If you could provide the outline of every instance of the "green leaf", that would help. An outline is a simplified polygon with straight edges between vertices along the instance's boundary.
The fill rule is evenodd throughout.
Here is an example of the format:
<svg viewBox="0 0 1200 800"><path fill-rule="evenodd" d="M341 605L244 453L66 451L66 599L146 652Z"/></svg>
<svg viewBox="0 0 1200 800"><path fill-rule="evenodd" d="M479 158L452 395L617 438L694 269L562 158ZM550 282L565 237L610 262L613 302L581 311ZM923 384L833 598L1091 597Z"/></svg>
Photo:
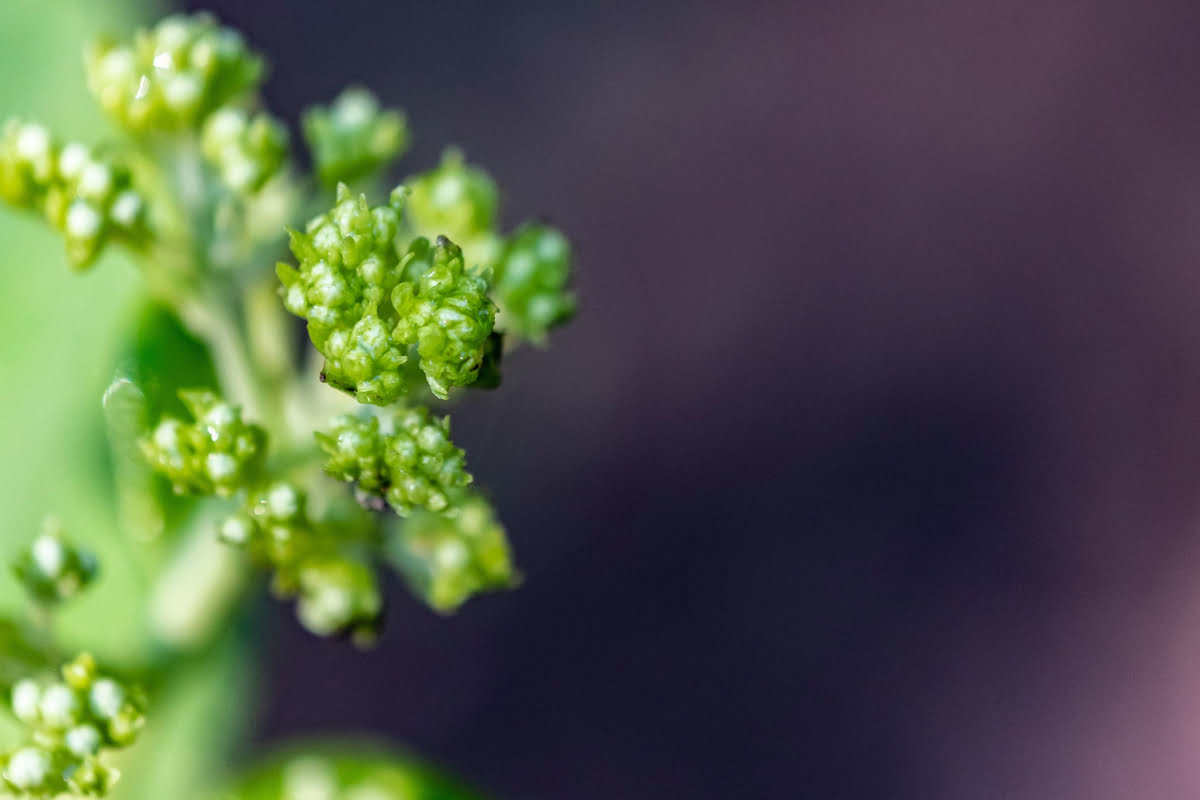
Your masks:
<svg viewBox="0 0 1200 800"><path fill-rule="evenodd" d="M145 411L150 420L165 415L183 417L186 410L177 395L180 389L217 388L217 380L211 357L205 345L189 333L173 312L161 304L149 301L140 313L133 329L118 371L118 378L124 378L136 384L145 396Z"/></svg>
<svg viewBox="0 0 1200 800"><path fill-rule="evenodd" d="M53 665L44 647L40 647L29 636L26 628L9 618L0 618L0 690L6 698L13 682L51 669Z"/></svg>

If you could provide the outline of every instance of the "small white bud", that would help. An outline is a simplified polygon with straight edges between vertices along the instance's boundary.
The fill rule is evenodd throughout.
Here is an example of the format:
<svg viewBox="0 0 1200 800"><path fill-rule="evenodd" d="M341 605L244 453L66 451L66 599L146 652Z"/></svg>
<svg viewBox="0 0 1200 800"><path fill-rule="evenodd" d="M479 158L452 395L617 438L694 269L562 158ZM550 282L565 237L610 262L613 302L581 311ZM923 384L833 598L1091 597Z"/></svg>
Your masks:
<svg viewBox="0 0 1200 800"><path fill-rule="evenodd" d="M90 158L90 153L86 146L78 142L71 142L64 146L59 156L59 172L65 177L69 179L77 178Z"/></svg>
<svg viewBox="0 0 1200 800"><path fill-rule="evenodd" d="M125 693L123 688L113 680L106 678L102 678L95 681L89 693L89 705L93 713L101 719L106 720L115 717L119 712L125 700Z"/></svg>
<svg viewBox="0 0 1200 800"><path fill-rule="evenodd" d="M154 444L158 447L164 450L171 451L178 448L178 430L181 424L177 421L172 419L168 419L161 422L156 428L153 435Z"/></svg>
<svg viewBox="0 0 1200 800"><path fill-rule="evenodd" d="M330 764L323 760L311 757L295 759L286 767L283 777L283 800L334 800L338 793L336 775Z"/></svg>
<svg viewBox="0 0 1200 800"><path fill-rule="evenodd" d="M270 489L267 496L267 504L272 516L278 519L285 519L293 516L299 511L299 498L296 491L291 486L284 484L277 484Z"/></svg>
<svg viewBox="0 0 1200 800"><path fill-rule="evenodd" d="M200 78L190 73L171 74L164 82L163 89L163 99L168 106L177 111L187 111L198 102L203 88Z"/></svg>
<svg viewBox="0 0 1200 800"><path fill-rule="evenodd" d="M435 557L437 563L440 568L450 570L463 566L469 561L469 552L464 544L456 540L451 539L444 542L436 548Z"/></svg>
<svg viewBox="0 0 1200 800"><path fill-rule="evenodd" d="M225 542L236 545L243 545L248 541L253 531L252 524L243 517L234 515L224 520L219 531L220 538Z"/></svg>
<svg viewBox="0 0 1200 800"><path fill-rule="evenodd" d="M27 724L35 724L39 715L40 689L34 680L24 679L14 684L11 694L11 705L14 715L21 721Z"/></svg>
<svg viewBox="0 0 1200 800"><path fill-rule="evenodd" d="M66 219L66 232L71 236L78 239L91 239L97 236L103 224L103 219L98 211L89 204L82 202L74 202L68 211Z"/></svg>
<svg viewBox="0 0 1200 800"><path fill-rule="evenodd" d="M224 453L211 453L206 458L205 465L207 473L212 480L219 483L232 478L237 472L237 462L232 455Z"/></svg>
<svg viewBox="0 0 1200 800"><path fill-rule="evenodd" d="M65 737L65 744L72 753L82 758L93 755L98 751L101 740L100 735L96 728L90 725L80 725L69 730Z"/></svg>
<svg viewBox="0 0 1200 800"><path fill-rule="evenodd" d="M101 200L107 197L112 188L112 172L105 164L90 162L83 167L79 177L78 191L81 196L94 200Z"/></svg>
<svg viewBox="0 0 1200 800"><path fill-rule="evenodd" d="M46 577L55 578L59 576L65 564L66 552L61 541L54 536L46 535L40 535L33 543L31 550L32 557L38 568Z"/></svg>
<svg viewBox="0 0 1200 800"><path fill-rule="evenodd" d="M124 83L132 77L136 69L136 63L133 53L127 48L122 47L112 49L104 56L99 65L99 71L103 79L109 83Z"/></svg>
<svg viewBox="0 0 1200 800"><path fill-rule="evenodd" d="M78 699L73 691L69 687L59 684L48 687L42 695L39 707L43 721L54 728L65 728L74 723L79 707Z"/></svg>
<svg viewBox="0 0 1200 800"><path fill-rule="evenodd" d="M378 110L378 104L372 95L364 91L349 91L342 94L336 103L334 109L337 121L340 125L350 128L359 127L367 123Z"/></svg>
<svg viewBox="0 0 1200 800"><path fill-rule="evenodd" d="M116 223L125 228L131 228L135 223L142 210L142 199L134 190L127 190L120 193L114 200L110 210L110 215Z"/></svg>
<svg viewBox="0 0 1200 800"><path fill-rule="evenodd" d="M236 415L232 406L227 403L219 403L211 408L207 413L204 418L206 424L213 427L227 427L233 424L236 420Z"/></svg>
<svg viewBox="0 0 1200 800"><path fill-rule="evenodd" d="M159 52L179 50L188 44L191 34L189 27L185 20L177 16L173 16L161 21L155 29L155 37Z"/></svg>
<svg viewBox="0 0 1200 800"><path fill-rule="evenodd" d="M41 787L47 779L50 769L50 758L44 751L33 747L26 747L15 752L10 758L3 774L4 778L15 787L20 790L32 790Z"/></svg>
<svg viewBox="0 0 1200 800"><path fill-rule="evenodd" d="M35 124L26 124L21 129L16 142L16 149L19 156L31 162L43 159L49 155L51 140L48 130L43 126Z"/></svg>
<svg viewBox="0 0 1200 800"><path fill-rule="evenodd" d="M206 124L206 134L213 139L220 141L229 141L237 138L246 127L246 116L241 110L230 108L222 108L211 116Z"/></svg>

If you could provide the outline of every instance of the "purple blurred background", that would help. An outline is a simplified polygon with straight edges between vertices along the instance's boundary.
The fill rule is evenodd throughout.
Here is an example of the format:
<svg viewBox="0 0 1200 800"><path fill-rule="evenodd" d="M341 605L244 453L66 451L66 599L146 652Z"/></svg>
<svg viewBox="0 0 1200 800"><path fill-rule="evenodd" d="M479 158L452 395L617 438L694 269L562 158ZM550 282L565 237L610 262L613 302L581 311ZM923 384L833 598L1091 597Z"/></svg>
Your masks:
<svg viewBox="0 0 1200 800"><path fill-rule="evenodd" d="M582 315L548 350L514 357L504 388L456 413L456 432L507 521L528 581L520 591L475 602L450 621L434 618L392 586L394 612L380 650L366 656L303 634L283 607L271 612L272 681L257 724L261 742L324 729L372 731L404 742L503 798L1197 798L1200 781L1200 5L1184 2L585 3L224 1L205 3L273 57L267 101L287 117L359 80L409 112L418 141L403 170L427 169L449 142L492 171L506 191L507 223L544 213L577 241Z"/></svg>

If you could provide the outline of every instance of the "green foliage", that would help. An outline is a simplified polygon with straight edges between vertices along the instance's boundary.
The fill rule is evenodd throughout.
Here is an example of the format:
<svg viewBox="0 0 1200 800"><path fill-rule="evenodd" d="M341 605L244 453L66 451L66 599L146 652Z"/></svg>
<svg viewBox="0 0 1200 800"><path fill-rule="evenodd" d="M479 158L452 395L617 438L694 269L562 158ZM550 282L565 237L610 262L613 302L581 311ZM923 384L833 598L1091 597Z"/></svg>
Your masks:
<svg viewBox="0 0 1200 800"><path fill-rule="evenodd" d="M0 761L0 780L21 796L106 795L117 778L106 752L132 744L143 724L144 697L82 656L53 677L63 626L75 611L60 608L85 587L134 600L90 618L121 629L138 644L123 651L126 668L184 719L207 719L187 710L186 667L223 651L248 606L250 564L268 573L273 594L294 600L299 621L318 636L344 634L364 645L379 634L385 603L378 569L393 567L420 599L438 612L451 612L474 595L516 585L517 576L504 527L466 468L464 452L451 441L443 404L461 389L498 387L505 352L525 341L540 342L575 310L569 288L570 246L558 231L528 223L508 237L499 230L499 191L492 177L451 149L436 167L397 186L380 206L346 186L375 191L410 139L406 117L361 88L346 89L331 105L307 110L302 126L315 174L297 175L285 125L262 107L258 91L265 64L238 35L204 14L171 16L125 43L105 38L86 51L87 84L117 133L98 145L62 144L47 127L10 119L0 132L0 203L39 214L65 238L69 263L83 268L113 249L136 261L149 299L123 345L102 405L108 448L97 455L93 490L107 493L129 536L114 538L100 522L82 528L106 555L117 551L112 573L99 580L94 557L50 526L12 562L15 576L34 601L27 622L0 618L0 686L11 687L11 711L26 733ZM322 756L329 798L464 796L400 761ZM159 777L171 754L150 745L156 756L134 757L150 796L182 796L198 788ZM317 361L297 360L288 313L305 319ZM256 786L289 793L295 764ZM161 746L179 732L169 727L147 737ZM219 759L212 754L188 760L190 773ZM269 267L289 244L295 263ZM324 209L305 224L304 209Z"/></svg>

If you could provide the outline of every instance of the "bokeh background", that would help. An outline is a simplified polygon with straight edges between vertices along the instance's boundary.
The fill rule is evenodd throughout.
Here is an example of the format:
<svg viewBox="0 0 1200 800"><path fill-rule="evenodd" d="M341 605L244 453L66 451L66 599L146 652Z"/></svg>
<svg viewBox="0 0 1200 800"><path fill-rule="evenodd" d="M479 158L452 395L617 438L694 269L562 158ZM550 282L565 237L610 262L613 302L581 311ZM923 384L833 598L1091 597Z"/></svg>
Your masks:
<svg viewBox="0 0 1200 800"><path fill-rule="evenodd" d="M246 32L273 60L266 100L287 118L359 81L410 114L417 140L401 171L427 169L450 142L490 169L505 190L507 222L542 214L576 240L582 315L545 350L514 357L505 387L456 413L456 431L506 519L527 578L521 591L474 602L450 621L436 618L391 586L394 612L379 650L367 655L305 635L286 608L266 606L269 657L252 723L257 744L328 730L368 732L398 740L503 798L1193 798L1200 795L1200 53L1200 5L1183 2L813 2L407 3L215 0L200 4ZM32 524L55 498L47 480L79 446L71 412L94 414L93 397L65 397L55 389L80 372L102 389L130 276L61 278L57 243L31 225L0 220L0 235L23 238L30 264L5 260L2 375L8 388L0 447L26 454L20 474L4 476L13 526ZM25 31L7 22L1 99L15 110L52 105L51 122L85 125L74 41L103 25L121 31L147 8L64 1L61 17L45 2ZM16 75L24 55L63 50L62 73L35 85Z"/></svg>

